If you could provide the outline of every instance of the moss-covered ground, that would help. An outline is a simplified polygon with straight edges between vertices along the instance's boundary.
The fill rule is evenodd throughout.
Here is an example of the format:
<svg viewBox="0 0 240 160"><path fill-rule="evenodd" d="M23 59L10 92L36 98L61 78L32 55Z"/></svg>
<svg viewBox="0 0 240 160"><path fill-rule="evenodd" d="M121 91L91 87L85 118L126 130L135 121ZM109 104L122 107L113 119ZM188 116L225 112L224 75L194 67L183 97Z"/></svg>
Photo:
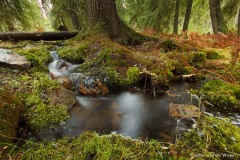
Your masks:
<svg viewBox="0 0 240 160"><path fill-rule="evenodd" d="M57 81L51 79L46 65L51 61L50 50L57 50L55 46L58 42L45 43L47 42L0 42L0 47L11 49L18 53L27 57L31 63L31 69L27 71L15 70L0 67L0 122L0 158L7 157L26 159L85 159L88 157L95 159L195 159L221 159L225 157L231 159L238 159L240 154L240 132L239 127L232 125L229 120L223 120L212 117L204 116L198 119L197 127L192 129L178 137L176 144L168 144L155 141L143 142L139 140L134 140L118 135L101 136L95 133L86 133L74 138L65 138L48 142L40 142L38 143L27 140L23 140L20 147L17 142L25 137L19 137L19 130L25 129L18 124L22 120L26 121L28 128L34 133L44 128L50 128L58 125L69 117L66 106L60 104L54 105L48 97L49 93L55 92L62 87ZM240 72L239 53L234 53L238 50L234 42L234 38L223 41L210 36L204 35L191 34L188 38L180 36L170 35L162 35L161 40L145 42L143 44L135 46L124 46L114 42L107 38L101 35L93 35L80 40L69 40L64 42L64 46L58 48L59 56L69 62L81 64L76 70L76 72L81 72L89 76L93 76L99 79L108 86L111 90L126 89L131 89L137 86L141 89L145 87L144 85L150 85L160 90L164 90L166 85L167 87L171 81L178 79L183 75L194 75L196 80L206 77L207 81L202 88L193 92L204 98L201 100L210 102L216 108L224 109L228 111L238 112L240 104ZM150 79L146 81L146 77Z"/></svg>

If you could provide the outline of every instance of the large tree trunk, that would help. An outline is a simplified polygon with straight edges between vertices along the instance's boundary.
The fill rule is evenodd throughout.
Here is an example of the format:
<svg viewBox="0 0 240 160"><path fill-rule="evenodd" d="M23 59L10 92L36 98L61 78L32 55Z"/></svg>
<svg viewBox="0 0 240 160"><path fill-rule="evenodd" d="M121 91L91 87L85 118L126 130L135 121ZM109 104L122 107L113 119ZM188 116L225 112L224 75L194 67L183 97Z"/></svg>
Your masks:
<svg viewBox="0 0 240 160"><path fill-rule="evenodd" d="M240 34L240 8L239 6L238 17L238 34Z"/></svg>
<svg viewBox="0 0 240 160"><path fill-rule="evenodd" d="M222 32L223 33L227 33L228 31L227 25L226 25L222 11L221 6L220 0L215 0L216 6L216 16L218 23L218 31Z"/></svg>
<svg viewBox="0 0 240 160"><path fill-rule="evenodd" d="M117 13L116 4L115 5L115 0L88 0L87 3L87 16L89 25L91 32L96 32L97 29L99 32L107 34L110 38L119 42L126 43L137 43L143 40L144 37L134 31L126 26L120 19Z"/></svg>
<svg viewBox="0 0 240 160"><path fill-rule="evenodd" d="M209 6L210 14L212 25L213 33L216 34L218 33L218 26L217 22L216 9L216 5L215 0L209 0Z"/></svg>
<svg viewBox="0 0 240 160"><path fill-rule="evenodd" d="M74 11L70 9L69 12L72 24L74 29L76 30L80 30L81 27L80 24L78 17L78 16Z"/></svg>
<svg viewBox="0 0 240 160"><path fill-rule="evenodd" d="M173 33L178 34L178 28L179 18L180 4L180 0L176 0L175 12L174 25Z"/></svg>
<svg viewBox="0 0 240 160"><path fill-rule="evenodd" d="M212 26L214 34L217 34L219 32L226 33L228 30L227 26L225 22L221 8L221 5L220 0L209 0L210 16L211 16Z"/></svg>
<svg viewBox="0 0 240 160"><path fill-rule="evenodd" d="M187 5L187 7L185 15L184 23L183 27L183 31L187 31L188 29L190 19L191 13L192 8L193 0L188 0Z"/></svg>

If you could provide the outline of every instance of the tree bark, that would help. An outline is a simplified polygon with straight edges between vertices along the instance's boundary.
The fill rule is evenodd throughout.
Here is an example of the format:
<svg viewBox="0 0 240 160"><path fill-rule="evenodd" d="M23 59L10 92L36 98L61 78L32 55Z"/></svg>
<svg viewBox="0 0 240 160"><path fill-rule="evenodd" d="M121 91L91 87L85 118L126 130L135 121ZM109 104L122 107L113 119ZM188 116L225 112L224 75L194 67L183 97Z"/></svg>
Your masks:
<svg viewBox="0 0 240 160"><path fill-rule="evenodd" d="M184 23L183 27L183 31L187 31L188 29L190 19L191 13L192 8L193 0L188 0L187 5L187 7L185 15Z"/></svg>
<svg viewBox="0 0 240 160"><path fill-rule="evenodd" d="M216 16L218 23L218 31L223 33L227 33L228 31L228 29L225 21L224 18L221 7L221 3L220 0L215 0L216 10Z"/></svg>
<svg viewBox="0 0 240 160"><path fill-rule="evenodd" d="M176 34L178 34L178 28L179 18L180 4L180 0L176 0L175 12L174 25L173 33Z"/></svg>
<svg viewBox="0 0 240 160"><path fill-rule="evenodd" d="M238 34L240 34L240 8L239 6L238 17Z"/></svg>
<svg viewBox="0 0 240 160"><path fill-rule="evenodd" d="M31 40L36 41L43 40L47 41L62 40L69 39L74 37L79 33L77 32L7 32L5 33L0 33L0 40L11 41Z"/></svg>
<svg viewBox="0 0 240 160"><path fill-rule="evenodd" d="M140 43L144 38L145 37L137 33L128 27L122 22L117 13L117 9L116 7L115 0L88 0L87 3L87 13L88 23L90 28L90 32L97 32L104 33L112 39L117 41L121 43Z"/></svg>
<svg viewBox="0 0 240 160"><path fill-rule="evenodd" d="M78 17L78 15L71 9L70 8L69 12L72 24L74 29L76 30L80 30L81 27L80 24Z"/></svg>
<svg viewBox="0 0 240 160"><path fill-rule="evenodd" d="M212 25L213 33L216 34L218 33L218 26L216 12L216 5L215 0L209 0L209 6L210 14Z"/></svg>

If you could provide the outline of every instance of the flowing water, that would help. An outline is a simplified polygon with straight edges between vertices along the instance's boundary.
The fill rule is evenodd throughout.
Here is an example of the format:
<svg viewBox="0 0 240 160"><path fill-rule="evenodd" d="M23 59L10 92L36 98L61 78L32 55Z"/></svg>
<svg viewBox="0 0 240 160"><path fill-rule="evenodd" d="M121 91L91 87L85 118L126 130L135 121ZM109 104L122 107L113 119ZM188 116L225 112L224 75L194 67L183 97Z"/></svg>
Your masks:
<svg viewBox="0 0 240 160"><path fill-rule="evenodd" d="M202 83L194 84L190 84L181 82L171 84L169 89L165 95L153 97L138 93L123 92L116 94L111 94L105 97L84 97L79 95L76 97L77 103L69 111L71 116L64 125L62 136L76 136L84 132L94 130L101 134L108 134L114 132L135 138L140 138L144 140L155 139L163 141L174 142L176 131L177 119L170 118L168 107L170 103L187 104L193 104L198 106L198 101L196 98L192 98L190 94L186 92L186 90L199 88ZM51 73L57 76L65 76L71 74L77 65L65 62L58 58L57 52L50 52L54 60L48 67ZM190 126L185 123L178 124L178 130L186 130ZM58 63L64 63L68 67L63 70L64 65L62 66Z"/></svg>

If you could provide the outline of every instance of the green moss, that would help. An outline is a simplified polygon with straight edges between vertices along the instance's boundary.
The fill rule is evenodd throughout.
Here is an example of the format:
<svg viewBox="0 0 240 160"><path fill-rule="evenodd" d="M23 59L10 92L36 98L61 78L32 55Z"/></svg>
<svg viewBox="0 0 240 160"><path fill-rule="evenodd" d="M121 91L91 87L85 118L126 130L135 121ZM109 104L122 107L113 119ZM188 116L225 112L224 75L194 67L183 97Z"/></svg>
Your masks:
<svg viewBox="0 0 240 160"><path fill-rule="evenodd" d="M50 62L52 59L52 57L51 57L49 52L46 46L39 46L41 47L36 47L28 49L15 49L15 50L18 54L26 56L27 58L31 63L32 67L40 65L40 66L45 67L46 67L46 64Z"/></svg>
<svg viewBox="0 0 240 160"><path fill-rule="evenodd" d="M216 106L221 107L227 107L231 109L240 109L240 86L231 84L218 80L214 80L207 82L202 89L201 92L205 95L204 98Z"/></svg>
<svg viewBox="0 0 240 160"><path fill-rule="evenodd" d="M6 144L4 143L9 143L13 142L15 137L16 137L16 130L18 126L18 122L21 115L21 113L23 109L22 105L18 99L14 95L7 91L3 89L1 90L0 91L0 133L0 146Z"/></svg>
<svg viewBox="0 0 240 160"><path fill-rule="evenodd" d="M212 117L207 116L203 116L198 122L198 127L195 129L191 129L190 132L185 133L177 142L177 145L174 147L179 154L191 158L195 157L201 159L224 159L224 154L233 157L225 157L231 159L238 159L240 156L240 128L234 125L227 119L223 120Z"/></svg>
<svg viewBox="0 0 240 160"><path fill-rule="evenodd" d="M135 84L139 81L139 77L140 69L139 71L138 67L129 67L126 73L127 77L127 82L130 84Z"/></svg>
<svg viewBox="0 0 240 160"><path fill-rule="evenodd" d="M74 63L79 63L79 64L84 62L84 58L86 57L88 47L87 45L83 43L84 44L79 44L75 46L65 46L58 49L59 55L61 58L67 61Z"/></svg>
<svg viewBox="0 0 240 160"><path fill-rule="evenodd" d="M39 130L45 128L51 127L53 125L59 125L59 123L65 121L68 117L69 119L69 115L65 107L63 106L58 106L48 105L44 103L42 101L40 102L29 110L28 113L28 117L30 120L31 127L35 129L35 130Z"/></svg>
<svg viewBox="0 0 240 160"><path fill-rule="evenodd" d="M196 52L193 56L191 64L197 67L202 67L203 63L207 60L206 55L206 53L202 52Z"/></svg>
<svg viewBox="0 0 240 160"><path fill-rule="evenodd" d="M168 39L164 41L160 44L161 49L162 47L164 51L167 52L175 50L179 48L179 46L170 39Z"/></svg>
<svg viewBox="0 0 240 160"><path fill-rule="evenodd" d="M217 59L221 58L219 57L221 56L217 53L219 52L213 51L207 51L205 52L206 54L206 58L210 60Z"/></svg>
<svg viewBox="0 0 240 160"><path fill-rule="evenodd" d="M66 138L57 141L53 141L45 144L37 144L33 147L23 154L22 159L52 159L56 160L67 159L85 159L92 156L95 159L100 159L104 160L113 159L138 159L142 160L149 159L165 159L168 155L162 148L161 144L155 141L151 141L146 143L139 141L126 138L118 135L104 136L100 136L95 133L85 133L74 139Z"/></svg>

